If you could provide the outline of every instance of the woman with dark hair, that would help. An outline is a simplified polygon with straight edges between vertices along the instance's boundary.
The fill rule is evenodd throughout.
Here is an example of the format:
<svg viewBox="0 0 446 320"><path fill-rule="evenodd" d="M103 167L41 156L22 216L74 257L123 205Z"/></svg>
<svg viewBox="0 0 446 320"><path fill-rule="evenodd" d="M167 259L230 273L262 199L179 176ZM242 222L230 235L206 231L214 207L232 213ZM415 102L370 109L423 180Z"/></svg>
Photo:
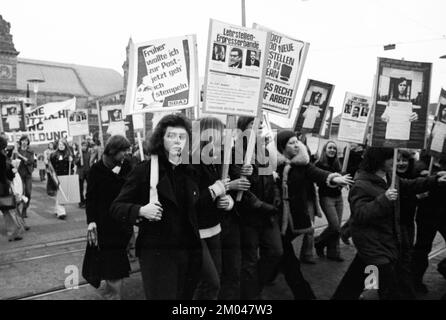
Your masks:
<svg viewBox="0 0 446 320"><path fill-rule="evenodd" d="M194 141L193 152L199 152L200 160L200 164L194 166L197 173L196 180L200 190L200 196L198 204L198 222L199 230L203 252L203 262L201 272L201 278L195 293L194 299L199 300L217 300L220 288L220 277L222 264L221 243L221 223L223 216L233 209L234 202L230 195L225 194L228 186L228 178L225 182L221 178L222 174L221 157L221 143L224 126L222 122L216 118L212 117L207 117L200 120L200 134L202 139Z"/></svg>
<svg viewBox="0 0 446 320"><path fill-rule="evenodd" d="M309 232L313 232L311 221L308 211L308 206L307 181L311 181L319 184L325 184L330 187L334 188L347 185L352 182L349 175L342 176L338 173L334 173L320 169L310 163L310 158L305 145L299 141L295 133L288 130L284 130L278 133L277 140L277 148L280 153L281 159L279 163L278 170L282 186L282 221L281 225L282 241L284 253L282 259L282 266L286 281L293 293L295 300L303 300L315 299L314 293L310 285L305 279L300 269L300 262L295 253L292 242L298 236Z"/></svg>
<svg viewBox="0 0 446 320"><path fill-rule="evenodd" d="M400 199L403 195L419 193L437 188L438 185L446 183L446 175L433 176L426 178L411 179L397 178L395 187L391 185L391 177L393 165L393 149L385 148L369 147L366 151L358 172L355 177L355 185L350 189L349 199L351 211L350 226L352 237L357 250L357 254L336 290L333 299L354 300L359 298L364 289L376 289L376 281L379 280L378 294L380 299L400 299L404 297L400 291L400 280L397 267L401 260L401 230L400 219L405 213L400 210ZM370 283L370 287L364 288L366 276ZM364 272L371 269L372 274L368 275Z"/></svg>
<svg viewBox="0 0 446 320"><path fill-rule="evenodd" d="M123 224L113 219L110 213L110 206L119 193L131 169L129 162L125 160L125 155L130 147L130 143L125 137L117 135L110 137L105 147L104 152L101 160L95 163L89 172L86 201L86 210L88 229L87 234L87 238L89 245L98 246L99 259L100 263L100 278L106 282L104 297L107 299L121 299L121 293L123 278L129 277L130 265L127 255L127 245L132 235L133 229L130 224Z"/></svg>
<svg viewBox="0 0 446 320"><path fill-rule="evenodd" d="M13 159L20 159L21 161L18 170L19 175L22 179L24 190L24 195L28 198L28 202L25 204L23 206L22 212L20 213L22 218L27 218L27 209L30 203L32 190L32 173L34 169L34 152L29 149L30 141L28 135L22 135L19 141L17 150L14 150Z"/></svg>
<svg viewBox="0 0 446 320"><path fill-rule="evenodd" d="M138 164L129 176L120 193L111 206L111 215L118 221L126 225L139 223L139 232L136 244L136 253L139 259L144 289L146 298L151 300L164 299L192 299L200 274L202 257L196 206L199 196L199 189L193 178L193 171L190 165L183 163L184 152L187 156L186 146L190 137L190 122L183 115L165 115L157 125L150 139L149 150L152 159ZM153 191L156 191L156 198ZM153 188L151 193L151 183Z"/></svg>
<svg viewBox="0 0 446 320"><path fill-rule="evenodd" d="M65 140L61 139L56 143L57 147L56 151L51 154L50 159L50 163L53 169L56 176L60 176L67 175L72 171L74 166L73 162L73 158L68 144ZM66 218L66 211L64 205L59 204L57 197L57 190L56 192L55 213L57 217L62 220Z"/></svg>
<svg viewBox="0 0 446 320"><path fill-rule="evenodd" d="M341 225L342 221L343 207L342 188L338 187L334 188L329 187L324 183L319 183L318 185L319 199L321 207L327 219L328 225L326 229L315 240L315 245L316 251L319 256L324 256L324 249L327 248L327 258L333 260L341 262L345 260L340 256L340 249L339 244ZM328 141L323 147L320 158L315 165L319 168L331 172L341 173L341 167L337 153L337 147L336 143L332 141Z"/></svg>

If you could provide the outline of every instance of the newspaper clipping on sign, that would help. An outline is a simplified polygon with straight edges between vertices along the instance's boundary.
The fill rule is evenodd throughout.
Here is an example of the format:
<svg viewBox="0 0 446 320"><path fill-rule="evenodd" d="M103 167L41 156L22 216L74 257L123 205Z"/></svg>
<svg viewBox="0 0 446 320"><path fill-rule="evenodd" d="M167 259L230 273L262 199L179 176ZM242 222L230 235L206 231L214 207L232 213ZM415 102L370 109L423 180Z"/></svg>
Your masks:
<svg viewBox="0 0 446 320"><path fill-rule="evenodd" d="M308 134L308 133L319 135L322 126L322 122L325 116L326 111L331 99L332 94L334 90L334 85L310 79L309 79L304 93L299 111L295 121L294 130Z"/></svg>
<svg viewBox="0 0 446 320"><path fill-rule="evenodd" d="M130 114L150 112L169 111L178 110L196 106L198 103L198 73L196 45L196 39L195 35L189 35L187 36L155 40L148 42L136 44L130 42L129 55L129 78L126 97L125 110L125 114Z"/></svg>
<svg viewBox="0 0 446 320"><path fill-rule="evenodd" d="M73 136L77 136L88 135L89 133L88 118L88 114L87 110L77 110L75 111L69 111L68 116L68 123L69 135L73 137Z"/></svg>
<svg viewBox="0 0 446 320"><path fill-rule="evenodd" d="M369 117L371 113L371 98L369 97L349 92L346 92L339 127L338 140L353 143L363 144L367 133Z"/></svg>
<svg viewBox="0 0 446 320"><path fill-rule="evenodd" d="M309 43L293 39L287 36L268 29L258 24L254 24L253 28L271 32L271 39L269 49L270 49L267 62L265 84L263 100L263 109L277 115L289 118L291 115L292 109L309 47Z"/></svg>
<svg viewBox="0 0 446 320"><path fill-rule="evenodd" d="M374 104L375 104L372 137L372 146L381 147L424 149L427 124L427 119L432 63L426 63L384 58L378 58L377 80L375 84L374 93Z"/></svg>
<svg viewBox="0 0 446 320"><path fill-rule="evenodd" d="M431 155L437 157L446 158L446 90L442 89L441 90L440 96L435 118L429 139L428 146L428 150Z"/></svg>
<svg viewBox="0 0 446 320"><path fill-rule="evenodd" d="M263 31L228 24L211 19L210 22L204 92L204 99L203 112L256 117L261 109L264 88L265 70L268 53L268 41L270 33Z"/></svg>

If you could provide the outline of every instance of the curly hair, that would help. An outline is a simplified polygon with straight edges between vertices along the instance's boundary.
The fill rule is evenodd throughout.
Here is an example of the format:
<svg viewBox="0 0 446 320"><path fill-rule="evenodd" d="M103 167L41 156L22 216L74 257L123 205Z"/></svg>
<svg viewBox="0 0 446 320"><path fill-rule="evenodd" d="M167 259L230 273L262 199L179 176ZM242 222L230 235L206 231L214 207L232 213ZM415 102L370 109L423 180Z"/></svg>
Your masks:
<svg viewBox="0 0 446 320"><path fill-rule="evenodd" d="M191 136L191 125L190 120L186 118L181 114L171 114L163 117L158 123L149 139L149 145L148 150L149 154L154 154L161 155L164 151L164 140L163 140L167 127L180 127L184 128L187 132L189 141Z"/></svg>

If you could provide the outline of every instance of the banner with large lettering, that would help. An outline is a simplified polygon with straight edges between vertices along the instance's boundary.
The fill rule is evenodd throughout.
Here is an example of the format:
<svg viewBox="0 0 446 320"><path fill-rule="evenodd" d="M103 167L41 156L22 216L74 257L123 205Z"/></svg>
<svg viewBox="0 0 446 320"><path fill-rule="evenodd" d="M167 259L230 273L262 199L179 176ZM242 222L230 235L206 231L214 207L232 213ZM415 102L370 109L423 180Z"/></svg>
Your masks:
<svg viewBox="0 0 446 320"><path fill-rule="evenodd" d="M369 118L371 114L371 98L369 97L349 92L346 92L340 122L337 140L342 141L363 144L367 133Z"/></svg>
<svg viewBox="0 0 446 320"><path fill-rule="evenodd" d="M18 141L23 134L27 134L32 145L47 144L56 140L69 137L68 130L68 110L74 111L76 104L76 97L68 100L59 102L54 102L39 106L25 113L26 131L7 132L8 140L9 143L13 143L14 141Z"/></svg>
<svg viewBox="0 0 446 320"><path fill-rule="evenodd" d="M375 104L374 113L374 118L372 130L372 146L383 147L421 149L425 146L430 85L432 64L428 63L400 60L385 58L378 58L377 75L377 79L375 82L373 103Z"/></svg>
<svg viewBox="0 0 446 320"><path fill-rule="evenodd" d="M209 29L208 46L204 87L204 97L203 112L244 116L257 116L261 109L265 81L266 63L269 51L268 44L270 36L269 32L232 25L211 19Z"/></svg>
<svg viewBox="0 0 446 320"><path fill-rule="evenodd" d="M292 109L309 47L309 43L294 39L282 34L278 33L260 25L254 23L253 28L271 32L271 40L269 44L269 52L266 71L266 77L263 98L263 109L280 116L290 118ZM247 57L247 59L252 59L252 57Z"/></svg>
<svg viewBox="0 0 446 320"><path fill-rule="evenodd" d="M124 114L180 110L198 105L198 71L196 46L196 36L191 34L186 36L155 40L138 44L130 43L129 56L129 74L125 106Z"/></svg>

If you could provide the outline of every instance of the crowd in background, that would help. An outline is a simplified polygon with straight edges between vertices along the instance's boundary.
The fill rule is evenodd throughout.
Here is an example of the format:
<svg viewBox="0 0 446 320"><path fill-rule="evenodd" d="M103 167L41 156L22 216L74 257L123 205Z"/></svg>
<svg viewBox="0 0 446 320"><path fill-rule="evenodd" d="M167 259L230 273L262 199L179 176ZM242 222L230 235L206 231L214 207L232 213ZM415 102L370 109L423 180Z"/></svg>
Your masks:
<svg viewBox="0 0 446 320"><path fill-rule="evenodd" d="M264 150L250 166L232 163L226 168L219 160L223 159L222 149L217 142L222 140L224 124L212 117L200 119L200 129L213 131L211 139L193 145L191 152L209 152L211 161L203 161L199 164L183 163L181 157L191 136L191 123L181 115L168 115L161 119L143 150L145 161L141 162L139 157L133 157L133 164L125 155L130 145L124 137L113 136L105 147L103 158L91 167L87 192L88 246L84 264L84 277L97 287L105 279L104 296L109 299L121 299L123 279L129 276L130 265L126 251L134 226L138 227L136 250L142 277L142 287L147 299L262 299L264 287L282 273L295 299L317 299L311 284L300 271L301 263L316 264L313 253L336 262L344 261L340 248L340 238L348 245L351 238L357 253L333 295L332 299L416 299L416 292L429 290L422 282L434 236L438 229L445 237L446 205L440 200L446 185L446 162L435 162L433 172L428 173L425 152L417 153L402 150L398 156L396 185L392 185L393 149L353 145L346 173L342 172L342 160L335 141L327 141L317 159L311 157L302 134L286 130L278 132L277 141L266 139L254 148ZM367 266L374 266L379 272L379 288L364 288ZM329 224L320 235L314 237L314 217L324 214ZM254 118L239 117L237 129L262 131L262 127L253 129ZM270 170L268 154L278 152L276 171ZM151 176L158 175L157 197L152 198ZM299 237L304 237L300 255L296 254L295 241ZM101 248L95 253L100 262L92 270L92 249ZM342 226L345 206L350 206L351 216ZM438 265L438 271L445 275L445 261ZM247 141L242 141L242 155L246 153ZM232 161L240 150L233 148ZM241 190L243 194L239 202L236 196ZM153 166L155 155L159 166ZM225 169L228 177L223 178Z"/></svg>

